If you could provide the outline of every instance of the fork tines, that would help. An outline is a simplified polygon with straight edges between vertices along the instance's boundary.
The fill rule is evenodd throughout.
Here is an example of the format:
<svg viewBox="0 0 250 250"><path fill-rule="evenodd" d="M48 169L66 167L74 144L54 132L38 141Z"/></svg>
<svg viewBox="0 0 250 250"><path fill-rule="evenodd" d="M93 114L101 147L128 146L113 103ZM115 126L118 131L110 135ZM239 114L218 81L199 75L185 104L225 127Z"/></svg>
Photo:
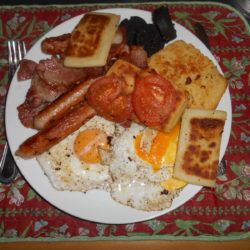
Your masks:
<svg viewBox="0 0 250 250"><path fill-rule="evenodd" d="M9 40L8 43L8 54L9 64L9 68L11 72L9 73L13 75L17 68L19 64L19 63L25 55L26 53L26 47L25 42L16 40Z"/></svg>

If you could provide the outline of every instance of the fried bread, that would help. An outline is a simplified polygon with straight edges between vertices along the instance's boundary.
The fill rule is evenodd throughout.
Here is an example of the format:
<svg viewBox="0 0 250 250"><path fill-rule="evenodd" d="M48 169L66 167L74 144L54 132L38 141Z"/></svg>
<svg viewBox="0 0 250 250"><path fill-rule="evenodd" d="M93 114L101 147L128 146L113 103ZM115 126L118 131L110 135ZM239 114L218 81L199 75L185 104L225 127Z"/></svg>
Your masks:
<svg viewBox="0 0 250 250"><path fill-rule="evenodd" d="M227 81L223 75L218 70L211 60L200 52L199 50L192 45L180 40L179 40L172 43L152 56L149 60L149 67L153 69L167 79L171 79L172 83L181 88L189 93L188 107L191 108L215 109L227 87Z"/></svg>
<svg viewBox="0 0 250 250"><path fill-rule="evenodd" d="M72 32L68 46L65 53L64 65L70 67L87 67L104 66L106 63L110 48L114 37L120 20L120 16L118 15L107 13L96 13L92 12L84 15L84 16Z"/></svg>
<svg viewBox="0 0 250 250"><path fill-rule="evenodd" d="M205 186L213 187L216 182L218 163L219 165L219 157L221 138L226 118L226 112L217 110L191 109L186 109L183 114L176 158L174 170L174 177L189 183Z"/></svg>
<svg viewBox="0 0 250 250"><path fill-rule="evenodd" d="M134 88L136 74L137 74L142 71L141 69L133 64L121 59L118 59L111 67L107 73L106 75L109 75L114 74L118 76L120 76L124 78L126 84L125 88L125 92L128 94L132 93L132 92Z"/></svg>

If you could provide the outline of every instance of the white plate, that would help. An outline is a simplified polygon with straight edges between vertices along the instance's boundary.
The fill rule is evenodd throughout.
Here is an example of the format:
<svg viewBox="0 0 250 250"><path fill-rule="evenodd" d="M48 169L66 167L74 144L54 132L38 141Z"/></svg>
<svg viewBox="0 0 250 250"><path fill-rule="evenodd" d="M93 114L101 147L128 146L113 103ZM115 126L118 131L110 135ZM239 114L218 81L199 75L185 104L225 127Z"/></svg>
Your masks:
<svg viewBox="0 0 250 250"><path fill-rule="evenodd" d="M187 185L180 194L173 202L171 207L162 211L148 212L138 211L129 207L121 205L113 201L106 191L93 190L84 194L79 192L57 191L53 188L46 177L35 159L25 160L15 156L15 160L22 174L32 187L46 200L58 208L70 214L80 218L96 222L116 224L129 223L137 222L147 220L164 214L180 206L193 197L202 187L194 185ZM30 81L18 82L15 74L11 84L7 98L6 111L6 124L7 136L11 150L13 155L21 143L37 131L25 128L20 122L18 118L17 106L24 102L25 96L30 85ZM27 54L25 58L38 61L50 56L41 53L41 41L46 37L50 37L60 35L71 31L79 21L82 16L77 16L54 28L38 41L30 50ZM227 89L218 107L218 109L227 111L228 117L225 125L225 129L223 134L220 155L220 160L225 152L230 135L232 115L230 95ZM175 27L177 31L177 39L182 39L192 44L213 61L221 71L220 67L215 59L208 49L204 46L202 42L186 29L180 25L175 23ZM99 12L113 13L121 15L121 20L133 16L140 16L149 23L151 22L151 13L146 11L131 9L106 9Z"/></svg>

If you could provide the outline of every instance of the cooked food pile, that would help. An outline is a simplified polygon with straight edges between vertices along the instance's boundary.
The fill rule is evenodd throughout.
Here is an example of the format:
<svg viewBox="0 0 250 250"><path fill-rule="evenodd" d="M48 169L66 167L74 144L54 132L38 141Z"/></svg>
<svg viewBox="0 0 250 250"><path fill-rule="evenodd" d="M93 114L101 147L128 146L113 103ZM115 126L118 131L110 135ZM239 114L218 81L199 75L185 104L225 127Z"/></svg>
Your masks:
<svg viewBox="0 0 250 250"><path fill-rule="evenodd" d="M171 206L173 200L187 183L214 187L219 156L221 136L226 118L226 112L215 110L227 86L226 80L218 71L215 65L194 46L183 41L177 40L167 43L176 38L176 32L167 8L162 7L153 12L153 24L147 24L143 19L136 17L124 20L119 24L120 16L108 13L86 13L70 34L47 38L42 43L42 51L52 56L37 63L27 59L22 61L18 74L18 80L31 79L31 85L24 102L18 108L20 120L25 127L37 129L37 133L22 143L16 153L23 158L36 158L55 189L86 192L93 189L102 189L108 191L113 199L122 204L141 210L149 211L162 210Z"/></svg>

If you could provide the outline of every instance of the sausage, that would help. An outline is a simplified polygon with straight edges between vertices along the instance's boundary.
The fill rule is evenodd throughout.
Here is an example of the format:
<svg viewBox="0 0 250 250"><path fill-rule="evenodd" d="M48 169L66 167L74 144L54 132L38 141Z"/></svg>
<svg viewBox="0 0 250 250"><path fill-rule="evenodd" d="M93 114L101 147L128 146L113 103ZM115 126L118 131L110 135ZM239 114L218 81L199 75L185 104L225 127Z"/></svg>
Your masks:
<svg viewBox="0 0 250 250"><path fill-rule="evenodd" d="M96 114L95 110L93 109L85 103L81 104L60 119L55 122L52 126L39 131L38 133L29 138L21 144L19 148L16 152L16 155L26 159L34 157L48 150L53 146L81 127L85 123L90 119Z"/></svg>
<svg viewBox="0 0 250 250"><path fill-rule="evenodd" d="M73 107L84 100L85 93L86 93L91 83L91 81L87 81L80 84L68 92L64 94L57 99L44 109L37 114L34 119L34 128L40 130L50 126L54 121L59 119L65 114Z"/></svg>

